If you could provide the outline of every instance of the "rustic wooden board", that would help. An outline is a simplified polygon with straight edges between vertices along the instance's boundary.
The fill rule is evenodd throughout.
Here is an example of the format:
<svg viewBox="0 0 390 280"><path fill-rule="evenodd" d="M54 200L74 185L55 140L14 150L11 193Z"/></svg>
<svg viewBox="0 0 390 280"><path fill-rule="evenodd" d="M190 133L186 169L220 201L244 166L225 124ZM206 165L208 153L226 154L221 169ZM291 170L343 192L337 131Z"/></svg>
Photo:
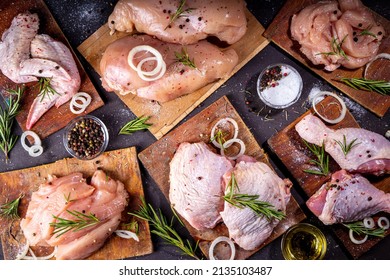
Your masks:
<svg viewBox="0 0 390 280"><path fill-rule="evenodd" d="M151 117L149 122L154 124L148 129L158 140L174 127L180 121L232 76L269 43L262 35L264 28L247 9L246 14L248 21L248 29L243 38L227 48L232 48L238 53L239 61L237 65L229 76L208 85L190 94L162 104L141 98L131 94L125 95L117 94L123 102L138 116L146 115ZM112 36L108 35L110 31L106 23L77 48L80 52L93 67L96 72L100 73L99 63L105 50L108 45L118 39L128 35L128 33L123 33L117 32Z"/></svg>
<svg viewBox="0 0 390 280"><path fill-rule="evenodd" d="M40 184L44 182L49 174L59 176L63 176L75 172L82 172L85 178L91 177L98 167L103 170L112 178L123 182L130 196L129 205L124 211L122 215L122 221L119 227L133 219L126 213L137 211L141 203L140 198L144 195L135 146L133 147L124 149L107 152L95 159L88 161L82 161L72 158L68 158L49 164L21 170L18 170L0 174L0 204L16 198L22 193L24 196L19 207L19 212L21 217L25 216L32 192L37 189ZM114 233L106 242L103 247L91 255L88 259L120 259L148 254L153 251L149 227L148 223L142 220L138 220L139 226L139 242L117 237ZM24 238L19 226L19 219L13 222L0 218L0 229L2 245L5 259L13 259L16 255L20 246L18 241ZM34 251L39 255L46 255L53 248L39 247L34 247Z"/></svg>
<svg viewBox="0 0 390 280"><path fill-rule="evenodd" d="M305 145L296 131L295 126L302 118L311 112L313 114L313 110L311 109L282 130L270 138L268 142L271 149L280 159L308 196L313 195L324 183L330 179L330 176L318 176L303 172L304 169L309 169L309 162L311 153ZM361 245L356 245L351 242L349 238L348 231L344 226L338 225L331 225L332 228L353 258L357 258L366 252L381 240L380 238L369 238L368 241ZM328 97L321 102L322 106L316 107L320 110L326 109L325 113L328 118L334 118L338 116L338 109L334 106L327 106L336 100L332 97ZM370 177L369 179L377 188L381 189L387 193L390 192L390 176L385 177ZM346 116L340 123L333 125L328 125L329 128L336 129L350 127L360 127L349 111ZM332 173L340 169L336 162L330 158L330 172ZM390 235L390 228L386 233Z"/></svg>
<svg viewBox="0 0 390 280"><path fill-rule="evenodd" d="M64 43L72 52L78 68L81 78L81 84L80 91L89 93L92 97L92 101L84 113L86 114L104 105L102 100L72 49L70 45L43 0L17 1L6 0L0 2L0 13L1 17L0 26L0 35L11 25L12 19L19 13L27 11L38 14L40 21L40 26L38 34L47 34L56 39ZM69 109L69 101L59 108L52 107L32 128L42 139L66 126L75 116ZM34 82L26 84L27 89L23 97L21 111L17 118L19 124L23 130L26 130L26 122L29 110L32 103L38 93L38 88ZM7 89L14 89L17 85L7 78L0 71L0 92L3 92Z"/></svg>
<svg viewBox="0 0 390 280"><path fill-rule="evenodd" d="M351 98L380 117L384 116L390 106L390 96L384 96L377 93L362 91L353 89L337 81L341 77L351 78L349 77L360 78L363 74L363 67L355 70L350 70L343 68L339 68L332 72L324 71L322 66L317 66L312 63L301 53L299 44L291 39L291 34L289 30L292 15L298 12L303 8L321 0L297 0L295 1L287 1L266 31L265 30L264 36L271 40L281 48L331 84L346 94ZM390 82L389 64L388 60L379 60L371 66L375 73L368 78L377 79L386 79ZM390 36L385 36L382 41L379 53L383 52L390 53ZM385 27L386 33L390 32L390 22L386 19L374 13L375 19Z"/></svg>
<svg viewBox="0 0 390 280"><path fill-rule="evenodd" d="M153 178L169 202L169 164L179 144L183 142L198 142L202 141L208 143L210 138L210 132L214 124L221 118L230 117L237 121L239 128L239 138L246 143L246 154L252 156L258 160L269 164L268 157L257 143L250 131L226 97L222 97L203 111L150 146L139 154L140 160ZM236 259L246 259L260 249L274 240L285 232L289 227L298 223L305 218L304 214L293 197L292 197L287 207L287 218L280 222L270 237L256 250L250 251L246 251L236 246ZM208 256L208 249L212 240L221 235L229 236L226 226L222 223L218 225L213 229L199 231L195 229L187 222L182 219L193 238L200 241L200 247L207 258ZM230 254L229 248L225 247L224 250L229 252L221 252L221 254Z"/></svg>

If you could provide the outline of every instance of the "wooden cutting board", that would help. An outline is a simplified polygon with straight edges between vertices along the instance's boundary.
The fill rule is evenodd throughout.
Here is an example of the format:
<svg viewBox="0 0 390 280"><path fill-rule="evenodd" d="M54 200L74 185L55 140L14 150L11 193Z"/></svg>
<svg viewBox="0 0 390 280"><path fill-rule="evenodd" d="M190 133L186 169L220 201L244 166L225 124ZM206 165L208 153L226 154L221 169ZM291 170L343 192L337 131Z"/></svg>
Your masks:
<svg viewBox="0 0 390 280"><path fill-rule="evenodd" d="M36 190L40 184L44 182L49 174L59 176L63 176L75 172L82 172L85 178L91 177L98 168L106 172L111 178L123 182L130 196L129 204L122 214L122 221L119 228L133 219L128 213L139 210L141 203L140 198L144 195L135 146L129 148L107 152L97 158L89 161L82 161L72 158L68 158L49 164L21 170L18 170L0 174L0 204L14 199L21 194L25 194L19 207L19 213L21 217L25 216L32 192ZM139 226L139 242L129 239L120 238L114 234L108 238L104 246L90 256L88 259L120 259L148 254L152 253L153 249L148 222L137 219ZM11 222L3 218L0 218L0 229L2 245L5 259L14 259L21 245L18 241L23 239L23 235L19 225L20 219ZM37 255L47 255L53 248L38 247L33 247L34 251Z"/></svg>
<svg viewBox="0 0 390 280"><path fill-rule="evenodd" d="M250 131L226 97L222 97L207 108L150 146L139 154L140 160L153 178L169 202L169 164L179 144L183 142L188 142L192 143L202 141L208 143L210 138L210 132L213 126L219 119L229 117L237 121L239 129L239 137L246 145L246 150L245 154L252 156L259 161L264 162L269 165L268 157L260 147ZM249 251L244 250L236 245L236 259L246 259L260 249L274 240L281 235L290 227L300 222L306 217L293 197L291 199L287 206L287 218L280 222L272 234L257 250ZM199 246L206 257L208 257L208 249L212 240L221 235L229 236L226 226L222 223L218 225L213 229L200 231L193 228L189 223L182 219L186 227L194 239L200 241ZM226 252L218 252L222 255L230 256L230 249L226 247L220 250L226 250Z"/></svg>
<svg viewBox="0 0 390 280"><path fill-rule="evenodd" d="M144 99L131 94L125 95L117 94L122 101L130 108L132 112L138 116L151 116L150 121L153 125L149 129L154 136L159 139L174 127L180 121L232 76L269 43L262 35L264 31L263 27L247 9L246 14L248 21L248 29L243 38L227 48L232 48L238 53L239 59L238 65L235 67L230 75L216 82L210 84L190 94L178 98L169 102L159 104L159 103ZM99 29L77 48L80 52L100 75L100 69L99 64L102 56L107 46L111 43L118 39L128 35L128 33L115 32L113 36L109 35L110 30L106 24Z"/></svg>
<svg viewBox="0 0 390 280"><path fill-rule="evenodd" d="M351 78L362 78L364 67L354 70L349 70L341 67L332 72L324 71L322 66L317 66L310 62L300 51L300 47L297 41L291 40L290 25L292 14L299 12L303 8L311 4L318 2L320 0L297 0L295 1L287 1L266 31L265 30L264 36L271 40L281 48L306 66L318 75L337 88L354 100L380 117L384 116L390 106L390 96L384 96L377 93L358 90L353 89L337 81L340 77ZM389 64L388 60L378 60L371 66L375 73L368 78L377 79L386 79L390 82ZM381 43L379 53L390 53L390 36L385 36ZM385 29L387 34L390 32L390 21L373 12L375 18Z"/></svg>
<svg viewBox="0 0 390 280"><path fill-rule="evenodd" d="M268 142L271 149L279 158L302 188L308 197L314 194L324 183L330 179L330 175L326 176L318 176L303 172L304 169L310 169L309 159L315 159L311 157L311 153L305 145L296 131L295 126L303 117L314 111L311 109L282 130L270 138ZM366 252L381 240L380 238L372 238L371 236L365 244L357 245L351 242L349 238L348 231L343 225L332 225L331 227L335 232L337 236L344 245L353 258L357 258ZM326 97L317 107L320 111L326 109L325 115L330 119L338 117L338 110L336 107L328 104L336 102L333 97ZM370 177L369 180L378 188L387 193L390 192L390 176L383 177ZM359 128L358 124L349 111L346 116L340 123L333 125L328 125L329 128L336 129L350 127L354 127ZM341 169L334 160L330 158L329 169L331 173ZM386 234L390 234L390 228Z"/></svg>
<svg viewBox="0 0 390 280"><path fill-rule="evenodd" d="M77 64L81 79L81 86L79 91L88 92L92 97L92 101L86 110L84 115L104 105L102 100L72 49L70 45L43 0L18 1L4 0L0 2L0 14L1 18L0 25L0 34L10 27L13 18L18 14L27 11L38 14L40 22L38 34L47 34L57 40L61 41L70 49ZM69 109L69 101L59 108L52 107L47 113L43 115L33 127L32 130L36 132L42 139L66 126L75 116ZM23 130L26 130L26 122L29 110L33 101L38 93L38 88L35 83L28 83L26 91L23 97L21 110L16 119ZM0 70L0 92L4 94L6 89L15 89L17 85L3 75Z"/></svg>

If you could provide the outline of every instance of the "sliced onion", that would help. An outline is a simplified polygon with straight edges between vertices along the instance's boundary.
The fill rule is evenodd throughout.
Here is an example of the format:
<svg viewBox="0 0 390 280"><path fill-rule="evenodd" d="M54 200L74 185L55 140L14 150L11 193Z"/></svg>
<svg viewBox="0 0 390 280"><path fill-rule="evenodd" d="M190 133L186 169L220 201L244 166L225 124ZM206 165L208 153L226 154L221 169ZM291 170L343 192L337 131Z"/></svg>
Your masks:
<svg viewBox="0 0 390 280"><path fill-rule="evenodd" d="M235 257L236 250L233 241L229 238L225 236L220 236L213 240L212 242L209 249L209 256L210 260L216 260L214 256L214 250L216 245L221 242L225 242L228 243L231 249L231 255L229 259L229 260L233 260Z"/></svg>
<svg viewBox="0 0 390 280"><path fill-rule="evenodd" d="M240 146L240 150L238 154L234 156L228 157L228 159L233 160L237 159L239 157L245 153L246 147L244 143L241 139L235 138L233 138L227 141L223 144L223 148L221 150L221 155L224 156L225 156L225 154L224 150L229 147L234 143L238 143Z"/></svg>
<svg viewBox="0 0 390 280"><path fill-rule="evenodd" d="M364 227L367 228L371 229L374 228L375 224L374 219L370 217L366 218L364 218L363 221Z"/></svg>
<svg viewBox="0 0 390 280"><path fill-rule="evenodd" d="M351 241L355 244L363 244L368 239L368 235L364 235L366 236L363 238L364 239L358 240L354 237L354 233L352 229L350 229L349 232L349 237Z"/></svg>
<svg viewBox="0 0 390 280"><path fill-rule="evenodd" d="M234 131L233 138L237 138L238 134L238 125L236 121L234 119L230 118L222 118L224 119L220 119L212 128L210 138L213 139L212 142L213 145L220 149L223 147L214 139L215 137L215 133L218 126L226 122L230 122L234 127ZM230 145L229 146L225 146L227 149Z"/></svg>
<svg viewBox="0 0 390 280"><path fill-rule="evenodd" d="M150 46L146 45L135 46L129 53L128 56L128 63L131 68L136 71L140 78L146 81L152 81L156 80L160 78L165 74L166 70L166 65L160 52L156 49ZM133 61L136 54L141 51L150 52L155 57L147 57L141 60L138 65L134 65ZM143 64L154 59L156 62L156 66L153 70L149 71L144 71L141 69Z"/></svg>
<svg viewBox="0 0 390 280"><path fill-rule="evenodd" d="M390 54L386 53L381 53L377 55L370 61L370 62L366 64L365 70L363 76L363 78L366 78L367 73L368 69L374 61L380 58L390 59Z"/></svg>
<svg viewBox="0 0 390 280"><path fill-rule="evenodd" d="M70 109L72 113L76 114L80 114L85 111L85 110L89 104L90 104L92 99L90 95L84 92L77 92L72 98L70 104ZM77 102L80 101L81 103Z"/></svg>
<svg viewBox="0 0 390 280"><path fill-rule="evenodd" d="M28 152L31 157L36 157L40 156L43 152L43 147L39 145L37 145L33 144L35 145L31 146Z"/></svg>
<svg viewBox="0 0 390 280"><path fill-rule="evenodd" d="M30 247L29 250L29 251L32 256L26 256L22 259L25 260L48 260L52 258L56 255L57 251L57 246L55 246L53 252L49 255L41 257L37 257L31 249Z"/></svg>
<svg viewBox="0 0 390 280"><path fill-rule="evenodd" d="M29 242L27 241L24 248L23 248L24 250L18 253L15 259L16 260L20 260L24 259L25 255L26 256L30 249L29 244Z"/></svg>
<svg viewBox="0 0 390 280"><path fill-rule="evenodd" d="M126 230L116 230L115 232L117 236L121 237L122 238L129 239L133 239L137 241L138 242L139 242L139 238L138 237L134 232Z"/></svg>
<svg viewBox="0 0 390 280"><path fill-rule="evenodd" d="M385 217L380 217L377 222L379 227L385 230L389 229L390 225L389 219Z"/></svg>
<svg viewBox="0 0 390 280"><path fill-rule="evenodd" d="M347 109L346 108L345 102L338 96L332 92L326 91L321 91L313 97L312 104L314 110L320 118L321 118L328 123L333 124L339 123L339 122L343 120L346 114ZM326 95L331 96L337 99L341 106L341 110L340 115L338 118L332 120L325 117L320 114L316 108L316 101L319 97L326 96Z"/></svg>
<svg viewBox="0 0 390 280"><path fill-rule="evenodd" d="M27 151L29 151L31 147L26 144L25 140L27 136L31 136L34 140L34 145L41 145L41 140L38 135L35 132L28 130L24 132L23 132L21 136L21 143L23 148Z"/></svg>

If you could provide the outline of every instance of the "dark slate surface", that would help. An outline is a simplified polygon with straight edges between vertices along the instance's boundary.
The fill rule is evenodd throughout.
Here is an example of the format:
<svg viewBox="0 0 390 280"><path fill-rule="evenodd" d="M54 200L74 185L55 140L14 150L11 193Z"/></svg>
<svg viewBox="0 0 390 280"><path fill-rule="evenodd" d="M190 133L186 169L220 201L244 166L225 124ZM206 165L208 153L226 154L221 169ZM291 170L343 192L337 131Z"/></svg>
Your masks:
<svg viewBox="0 0 390 280"><path fill-rule="evenodd" d="M227 95L232 103L263 148L269 152L266 142L275 132L283 128L307 110L303 105L306 101L311 90L316 87L325 90L332 90L332 87L301 65L275 45L271 43L212 95L180 123L184 122L221 97ZM136 146L138 153L157 140L148 132L139 132L131 136L117 136L117 133L123 124L134 118L134 114L112 93L108 93L101 87L99 77L81 55L77 52L76 48L102 25L106 22L117 1L69 0L64 1L54 0L44 0L74 49L106 104L106 105L92 113L104 121L109 129L110 139L108 150L112 150L130 146ZM265 113L257 115L250 110L259 110L262 105L252 101L250 108L246 103L249 92L256 96L256 79L263 68L270 64L280 62L288 63L296 68L303 78L304 83L303 90L300 100L293 106L288 109L287 119L283 111L266 112L273 121L264 121ZM43 140L45 151L43 155L37 158L28 158L18 141L11 154L11 162L5 163L4 157L0 154L0 172L14 170L53 162L68 156L62 142L62 130ZM297 187L293 194L309 218L308 222L315 224L323 230L328 241L328 250L325 259L352 259L330 230L322 225L308 210L303 203L307 198ZM389 112L381 120L350 99L345 98L348 107L362 127L383 134L389 129L390 120ZM247 6L265 28L271 23L285 1L275 0L247 0ZM141 172L147 201L157 208L161 208L166 216L171 216L169 205L158 188L141 164ZM153 235L155 253L135 259L188 259L175 248L166 244L159 238ZM281 238L279 238L254 255L251 259L283 259L280 247ZM387 238L361 257L361 259L389 259L390 238ZM389 19L390 15L390 7L387 0L373 1L364 0L365 4L376 12ZM281 176L285 177L289 175L277 159L271 156L272 162ZM185 229L178 227L177 229L183 237L191 238ZM21 135L21 129L15 126L15 133ZM4 258L0 247L0 259Z"/></svg>

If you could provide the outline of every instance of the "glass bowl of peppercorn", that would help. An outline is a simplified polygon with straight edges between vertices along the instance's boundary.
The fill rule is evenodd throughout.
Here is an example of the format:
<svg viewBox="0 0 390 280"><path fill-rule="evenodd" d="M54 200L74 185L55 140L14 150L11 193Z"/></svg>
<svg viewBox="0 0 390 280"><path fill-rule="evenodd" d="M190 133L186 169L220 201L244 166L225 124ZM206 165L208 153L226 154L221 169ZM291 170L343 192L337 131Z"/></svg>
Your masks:
<svg viewBox="0 0 390 280"><path fill-rule="evenodd" d="M95 158L104 152L107 147L109 139L108 131L104 123L98 118L94 116L90 115L86 115L77 117L70 122L67 126L63 138L63 142L65 147L69 154L78 159L83 160L90 160Z"/></svg>
<svg viewBox="0 0 390 280"><path fill-rule="evenodd" d="M296 69L287 64L280 63L267 66L260 74L257 81L257 91L259 96L263 103L272 108L281 109L288 107L295 103L301 95L303 83L300 75Z"/></svg>

